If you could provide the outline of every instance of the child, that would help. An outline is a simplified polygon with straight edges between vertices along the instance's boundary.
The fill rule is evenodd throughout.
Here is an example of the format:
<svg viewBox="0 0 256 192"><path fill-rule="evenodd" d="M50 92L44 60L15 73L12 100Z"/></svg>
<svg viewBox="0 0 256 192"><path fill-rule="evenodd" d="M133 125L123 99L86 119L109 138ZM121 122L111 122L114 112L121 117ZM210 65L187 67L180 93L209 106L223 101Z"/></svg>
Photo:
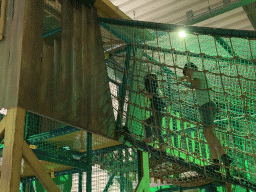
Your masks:
<svg viewBox="0 0 256 192"><path fill-rule="evenodd" d="M166 106L162 99L159 97L158 92L158 87L157 76L154 74L147 74L144 78L145 90L142 89L140 85L138 87L139 91L143 93L150 100L152 112L150 117L144 121L146 134L146 139L145 137L144 142L148 143L152 143L153 141L153 133L150 124L154 125L153 126L154 134L156 134L159 139L160 150L164 152L164 148L163 146L164 140L163 140L161 127L162 123L163 113L162 113Z"/></svg>
<svg viewBox="0 0 256 192"><path fill-rule="evenodd" d="M191 84L191 88L195 89L196 95L197 105L199 106L198 111L199 109L200 118L203 128L203 133L208 144L210 152L212 157L213 165L207 166L208 169L217 171L220 170L218 157L218 153L226 167L229 166L231 162L230 158L225 152L222 148L220 142L213 132L214 120L215 115L217 110L216 105L211 99L210 89L211 87L210 83L203 72L199 72L197 67L194 63L190 62L190 63L185 64L183 71L184 77L182 77L177 81L180 82L186 80Z"/></svg>

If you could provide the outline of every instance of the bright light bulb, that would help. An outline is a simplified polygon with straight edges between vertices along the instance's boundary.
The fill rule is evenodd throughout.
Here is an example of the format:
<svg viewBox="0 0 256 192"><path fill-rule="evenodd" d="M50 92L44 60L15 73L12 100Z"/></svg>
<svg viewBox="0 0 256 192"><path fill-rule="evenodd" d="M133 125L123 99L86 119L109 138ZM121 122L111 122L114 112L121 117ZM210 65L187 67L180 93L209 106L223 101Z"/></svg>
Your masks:
<svg viewBox="0 0 256 192"><path fill-rule="evenodd" d="M187 33L186 35L185 31L180 31L179 34L180 37L186 37Z"/></svg>

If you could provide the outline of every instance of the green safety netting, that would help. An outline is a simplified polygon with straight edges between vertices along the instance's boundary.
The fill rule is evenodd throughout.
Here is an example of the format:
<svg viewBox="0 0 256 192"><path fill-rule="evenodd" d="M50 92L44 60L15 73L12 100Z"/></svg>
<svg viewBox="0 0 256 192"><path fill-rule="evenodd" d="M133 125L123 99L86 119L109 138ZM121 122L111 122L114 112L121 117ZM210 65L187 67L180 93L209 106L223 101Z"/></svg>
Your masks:
<svg viewBox="0 0 256 192"><path fill-rule="evenodd" d="M53 179L53 180L62 192L70 192L72 187L72 175L64 175L66 176L62 176L54 178ZM35 181L35 191L40 192L46 192L46 191L42 185L39 181Z"/></svg>
<svg viewBox="0 0 256 192"><path fill-rule="evenodd" d="M197 65L199 71L205 75L212 88L210 92L212 100L217 106L218 110L215 120L214 130L224 150L233 160L230 171L234 179L254 182L256 180L255 173L255 162L254 149L256 145L255 138L255 104L256 88L255 73L256 41L252 38L247 37L240 32L233 31L236 35L232 36L230 31L226 36L224 28L216 30L197 28L193 28L171 25L158 24L143 22L101 19L101 26L110 33L103 31L103 39L106 45L108 72L113 87L112 90L114 110L118 108L124 126L128 127L130 137L141 142L145 138L146 130L145 120L150 117L153 112L150 108L150 100L139 92L138 85L144 88L144 77L150 73L156 74L159 87L157 92L167 105L163 114L161 130L164 139L163 143L166 148L167 155L178 157L194 165L193 163L203 167L208 164L211 157L208 145L205 139L198 111L196 96L194 91L185 91L190 84L178 84L177 79L182 76L183 66L190 61ZM167 173L160 176L171 183L180 183L176 180L192 178L193 172L189 167L185 172L179 172L178 179ZM166 171L163 161L161 165L155 170L151 169L152 175L157 175L157 172ZM179 34L184 29L188 36L181 38ZM152 145L159 144L159 138L157 135ZM220 169L223 178L226 174L225 169ZM127 105L123 111L121 105ZM199 184L191 179L195 186ZM119 92L114 91L119 85ZM135 147L141 147L140 143ZM184 182L179 184L186 185Z"/></svg>

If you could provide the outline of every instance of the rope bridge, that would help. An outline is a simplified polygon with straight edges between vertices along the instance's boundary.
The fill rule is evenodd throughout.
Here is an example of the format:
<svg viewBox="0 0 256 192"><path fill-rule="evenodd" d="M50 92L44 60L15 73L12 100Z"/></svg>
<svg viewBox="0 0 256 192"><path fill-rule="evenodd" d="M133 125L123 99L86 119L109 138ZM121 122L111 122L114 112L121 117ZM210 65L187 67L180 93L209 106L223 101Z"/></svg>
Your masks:
<svg viewBox="0 0 256 192"><path fill-rule="evenodd" d="M255 190L256 173L255 166L255 138L256 114L255 110L256 82L255 52L256 44L254 32L179 26L132 21L116 20L101 18L102 34L103 38L115 116L120 129L126 140L135 147L150 153L152 157L151 164L157 165L157 171L151 170L152 175L157 172L166 171L166 165L172 165L180 169L175 176L174 168L166 174L162 174L161 178L171 183L184 180L177 186L189 184L198 187L200 179L193 179L193 174L205 177L205 183L220 180L229 182L233 184L242 186L248 189ZM225 152L233 161L228 172L222 164L220 171L209 173L205 171L211 157L208 145L203 133L203 129L198 110L199 107L196 94L187 82L178 83L178 79L183 76L183 66L191 61L198 67L198 71L208 80L210 86L206 90L211 96L211 100L217 105L217 112L214 123L214 131ZM156 94L161 98L161 102L154 104L161 107L163 101L166 107L161 111L160 126L146 120L157 111L152 110L150 99L139 88L145 89L144 77L148 74L156 74L158 87ZM155 137L151 143L145 143L146 132L149 126ZM185 38L178 35L181 29L188 33ZM159 151L159 146L165 146L164 152ZM154 154L161 159L153 159ZM163 140L158 139L160 133ZM186 179L190 177L190 182ZM230 170L231 177L228 173Z"/></svg>

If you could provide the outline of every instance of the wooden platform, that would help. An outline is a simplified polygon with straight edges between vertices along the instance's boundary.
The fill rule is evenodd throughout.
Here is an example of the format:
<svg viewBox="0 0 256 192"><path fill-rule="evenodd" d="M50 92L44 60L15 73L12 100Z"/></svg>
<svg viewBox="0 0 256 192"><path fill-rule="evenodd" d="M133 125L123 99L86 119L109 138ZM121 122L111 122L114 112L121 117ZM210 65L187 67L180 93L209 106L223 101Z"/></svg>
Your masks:
<svg viewBox="0 0 256 192"><path fill-rule="evenodd" d="M69 147L71 150L79 152L85 152L86 150L87 143L86 138L87 134L86 131L78 131L73 133L57 137L46 140L44 141L48 144L53 144L62 147ZM119 145L122 143L114 140L112 140L107 138L96 134L92 134L92 150L96 150L113 146Z"/></svg>
<svg viewBox="0 0 256 192"><path fill-rule="evenodd" d="M47 172L48 173L54 172L58 172L72 169L74 168L67 166L59 164L52 163L44 161L41 161L41 163L44 168ZM24 163L23 167L22 165L21 177L30 177L35 176L34 174L30 168L27 164L28 163Z"/></svg>

